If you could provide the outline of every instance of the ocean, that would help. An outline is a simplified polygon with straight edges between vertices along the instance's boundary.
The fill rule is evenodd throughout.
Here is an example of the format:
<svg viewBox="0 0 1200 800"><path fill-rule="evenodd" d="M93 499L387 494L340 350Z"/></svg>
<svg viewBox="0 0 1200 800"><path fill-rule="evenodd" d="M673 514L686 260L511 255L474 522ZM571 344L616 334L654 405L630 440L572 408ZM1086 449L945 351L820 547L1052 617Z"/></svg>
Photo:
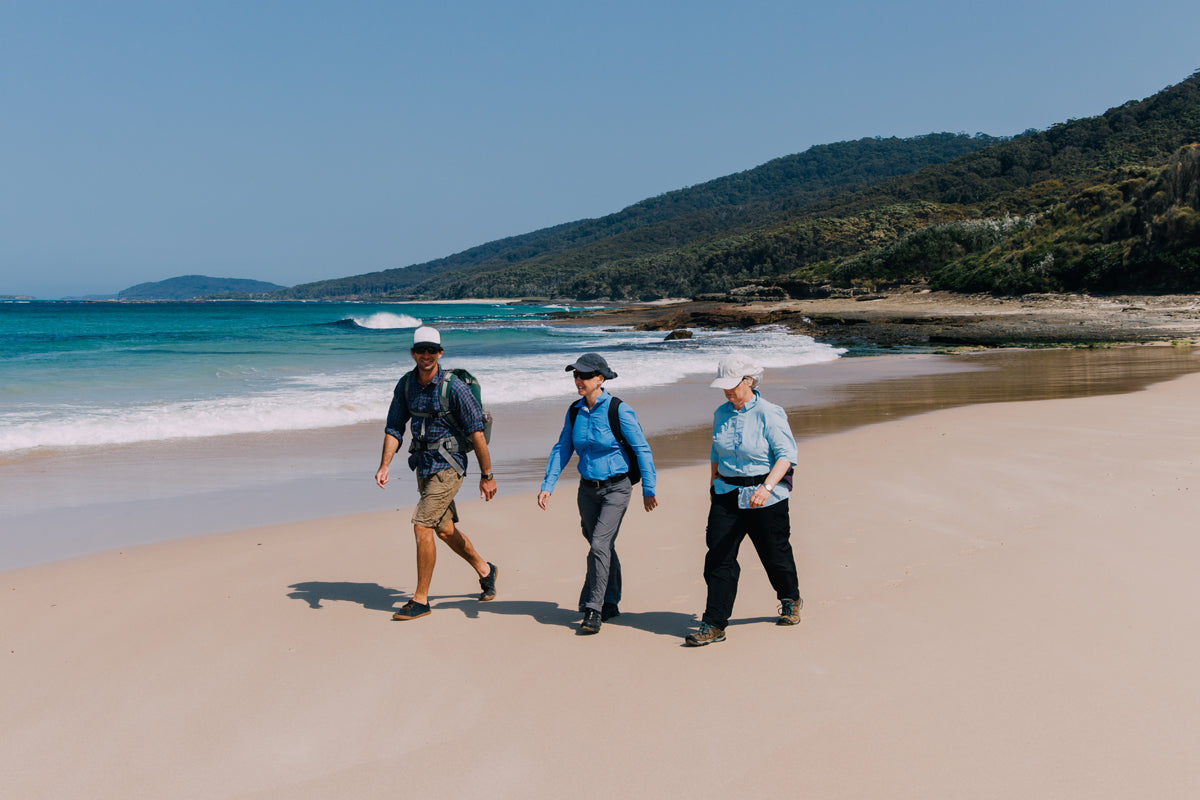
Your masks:
<svg viewBox="0 0 1200 800"><path fill-rule="evenodd" d="M383 425L395 382L413 365L409 351L414 327L425 324L440 328L446 350L442 365L469 369L481 382L484 403L496 418L492 451L503 494L535 487L567 403L577 396L565 366L586 351L601 352L620 376L607 387L633 403L651 434L701 424L719 399L702 390L702 410L673 408L671 398L705 387L721 356L749 348L768 369L834 362L845 352L774 326L736 332L695 330L691 339L665 342L665 334L603 324L560 324L553 317L578 306L487 303L371 304L214 302L166 303L59 302L0 304L0 570L118 547L270 524L403 507L416 501L413 480L394 480L384 492L374 485Z"/></svg>
<svg viewBox="0 0 1200 800"><path fill-rule="evenodd" d="M586 350L603 353L619 374L621 389L670 385L692 375L713 372L718 359L735 348L751 347L766 367L796 366L837 359L842 351L773 326L749 332L695 331L692 340L666 342L662 333L600 326L551 324L550 317L571 307L510 304L351 304L206 302L202 303L40 303L0 305L0 458L42 449L73 448L339 427L383 418L398 375L412 366L409 350L413 328L423 324L441 329L446 350L445 364L470 370L480 379L488 407L502 407L563 394L562 368Z"/></svg>

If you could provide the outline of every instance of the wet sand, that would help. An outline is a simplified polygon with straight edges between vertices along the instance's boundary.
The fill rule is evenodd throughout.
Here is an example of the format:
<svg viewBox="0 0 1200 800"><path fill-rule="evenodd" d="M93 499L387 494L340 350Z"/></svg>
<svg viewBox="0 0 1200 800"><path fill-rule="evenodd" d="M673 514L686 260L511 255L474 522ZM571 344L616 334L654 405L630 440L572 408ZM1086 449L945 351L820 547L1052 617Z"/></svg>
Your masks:
<svg viewBox="0 0 1200 800"><path fill-rule="evenodd" d="M275 523L302 521L358 512L402 508L415 504L415 484L405 472L384 492L372 483L382 439L381 425L62 452L0 461L0 570L123 547ZM977 403L1129 392L1153 382L1200 369L1200 360L1189 347L1138 346L1100 349L978 351L952 355L915 354L842 359L835 362L767 373L764 395L787 408L794 433L801 440L943 408ZM722 399L704 375L669 388L623 392L617 379L608 388L632 404L649 436L660 469L706 462L712 411ZM564 382L563 398L498 409L492 451L502 495L536 490L574 388Z"/></svg>

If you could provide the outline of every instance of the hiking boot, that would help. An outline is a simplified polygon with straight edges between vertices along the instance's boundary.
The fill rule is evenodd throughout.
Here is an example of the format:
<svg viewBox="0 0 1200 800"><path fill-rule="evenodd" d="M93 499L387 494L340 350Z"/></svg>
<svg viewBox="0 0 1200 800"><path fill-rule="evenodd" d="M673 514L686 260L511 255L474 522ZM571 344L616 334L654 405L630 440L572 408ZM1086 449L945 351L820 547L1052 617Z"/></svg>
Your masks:
<svg viewBox="0 0 1200 800"><path fill-rule="evenodd" d="M427 615L431 613L430 605L417 603L414 601L410 600L396 612L393 615L392 619L400 621L415 619Z"/></svg>
<svg viewBox="0 0 1200 800"><path fill-rule="evenodd" d="M779 612L780 616L776 624L781 626L798 624L800 620L800 611L803 605L802 597L794 600L790 599L785 599L781 600L781 606Z"/></svg>
<svg viewBox="0 0 1200 800"><path fill-rule="evenodd" d="M496 596L495 580L498 574L498 570L496 566L490 562L487 562L490 570L487 576L479 579L480 587L482 591L479 600L482 601L492 601Z"/></svg>
<svg viewBox="0 0 1200 800"><path fill-rule="evenodd" d="M601 621L606 622L613 618L620 616L620 613L617 605L613 603L604 603L601 612Z"/></svg>
<svg viewBox="0 0 1200 800"><path fill-rule="evenodd" d="M726 637L724 629L711 625L706 622L701 622L699 630L696 632L688 635L685 639L685 643L690 646L701 646L724 641Z"/></svg>
<svg viewBox="0 0 1200 800"><path fill-rule="evenodd" d="M580 633L585 634L594 634L599 632L602 624L601 615L594 610L588 609L585 613L579 629Z"/></svg>

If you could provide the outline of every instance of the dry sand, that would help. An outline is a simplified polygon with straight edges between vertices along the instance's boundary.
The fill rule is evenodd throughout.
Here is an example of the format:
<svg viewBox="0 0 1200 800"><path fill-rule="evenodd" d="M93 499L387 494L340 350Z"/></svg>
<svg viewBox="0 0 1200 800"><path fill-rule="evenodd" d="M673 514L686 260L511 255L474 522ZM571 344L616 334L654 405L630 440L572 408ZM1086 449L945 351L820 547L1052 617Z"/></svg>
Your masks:
<svg viewBox="0 0 1200 800"><path fill-rule="evenodd" d="M380 512L167 542L0 574L2 795L15 798L555 798L779 796L829 798L1188 798L1200 795L1200 591L1195 578L1200 484L1200 375L1189 375L1130 394L958 407L804 441L791 514L806 609L798 628L774 626L776 603L750 547L744 548L742 586L726 642L695 650L680 645L704 602L702 566L707 468L670 469L661 476L659 511L630 510L618 542L627 581L622 615L593 637L577 636L574 607L586 555L569 486L561 486L544 514L528 494L468 505L462 524L486 558L500 565L499 598L479 604L474 574L443 547L433 586L434 614L406 624L389 620L416 580L407 512Z"/></svg>

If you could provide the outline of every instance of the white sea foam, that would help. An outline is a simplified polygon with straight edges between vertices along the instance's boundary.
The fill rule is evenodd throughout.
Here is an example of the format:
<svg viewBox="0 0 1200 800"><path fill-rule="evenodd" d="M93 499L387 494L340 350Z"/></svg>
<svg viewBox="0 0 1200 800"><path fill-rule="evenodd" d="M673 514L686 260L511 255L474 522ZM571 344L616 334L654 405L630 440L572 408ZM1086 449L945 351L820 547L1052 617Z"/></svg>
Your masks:
<svg viewBox="0 0 1200 800"><path fill-rule="evenodd" d="M223 392L190 399L150 400L49 406L41 404L12 407L0 417L0 453L43 447L97 446L263 432L328 428L384 419L395 382L412 365L405 350L393 363L267 378L257 375ZM481 380L484 401L490 408L573 394L563 368L581 354L590 351L601 352L620 376L612 385L613 390L669 385L696 375L712 375L720 358L733 352L747 352L767 369L818 363L837 359L842 351L774 326L747 331L695 331L691 340L665 342L661 333L570 326L538 328L541 344L530 344L529 329L518 335L511 350L493 345L484 349L504 355L471 355L471 346L464 346L461 357L449 348L443 365L469 369ZM419 319L381 312L364 320L380 327L415 327ZM510 330L492 330L487 336L513 334Z"/></svg>
<svg viewBox="0 0 1200 800"><path fill-rule="evenodd" d="M256 395L153 404L135 404L123 408L82 409L72 418L64 418L61 408L34 420L26 413L23 420L10 415L0 423L0 453L39 447L67 447L124 444L159 440L196 438L261 432L328 428L382 418L386 414L391 388L386 385L370 392L364 388L339 392L304 390L282 390Z"/></svg>
<svg viewBox="0 0 1200 800"><path fill-rule="evenodd" d="M381 330L415 328L422 324L421 320L405 314L398 314L386 312L378 312L365 317L349 317L352 321L360 327L368 329Z"/></svg>
<svg viewBox="0 0 1200 800"><path fill-rule="evenodd" d="M444 358L446 366L466 367L481 380L485 402L491 405L517 403L569 394L572 389L564 374L566 365L586 351L600 352L619 376L612 384L613 389L666 386L695 375L715 374L716 363L725 356L737 352L746 352L766 368L792 367L835 360L845 351L817 342L808 336L797 336L778 326L768 326L749 331L693 331L693 339L666 342L662 333L594 328L557 328L554 332L575 346L565 352L512 355L501 361L493 358L454 358L451 352Z"/></svg>

